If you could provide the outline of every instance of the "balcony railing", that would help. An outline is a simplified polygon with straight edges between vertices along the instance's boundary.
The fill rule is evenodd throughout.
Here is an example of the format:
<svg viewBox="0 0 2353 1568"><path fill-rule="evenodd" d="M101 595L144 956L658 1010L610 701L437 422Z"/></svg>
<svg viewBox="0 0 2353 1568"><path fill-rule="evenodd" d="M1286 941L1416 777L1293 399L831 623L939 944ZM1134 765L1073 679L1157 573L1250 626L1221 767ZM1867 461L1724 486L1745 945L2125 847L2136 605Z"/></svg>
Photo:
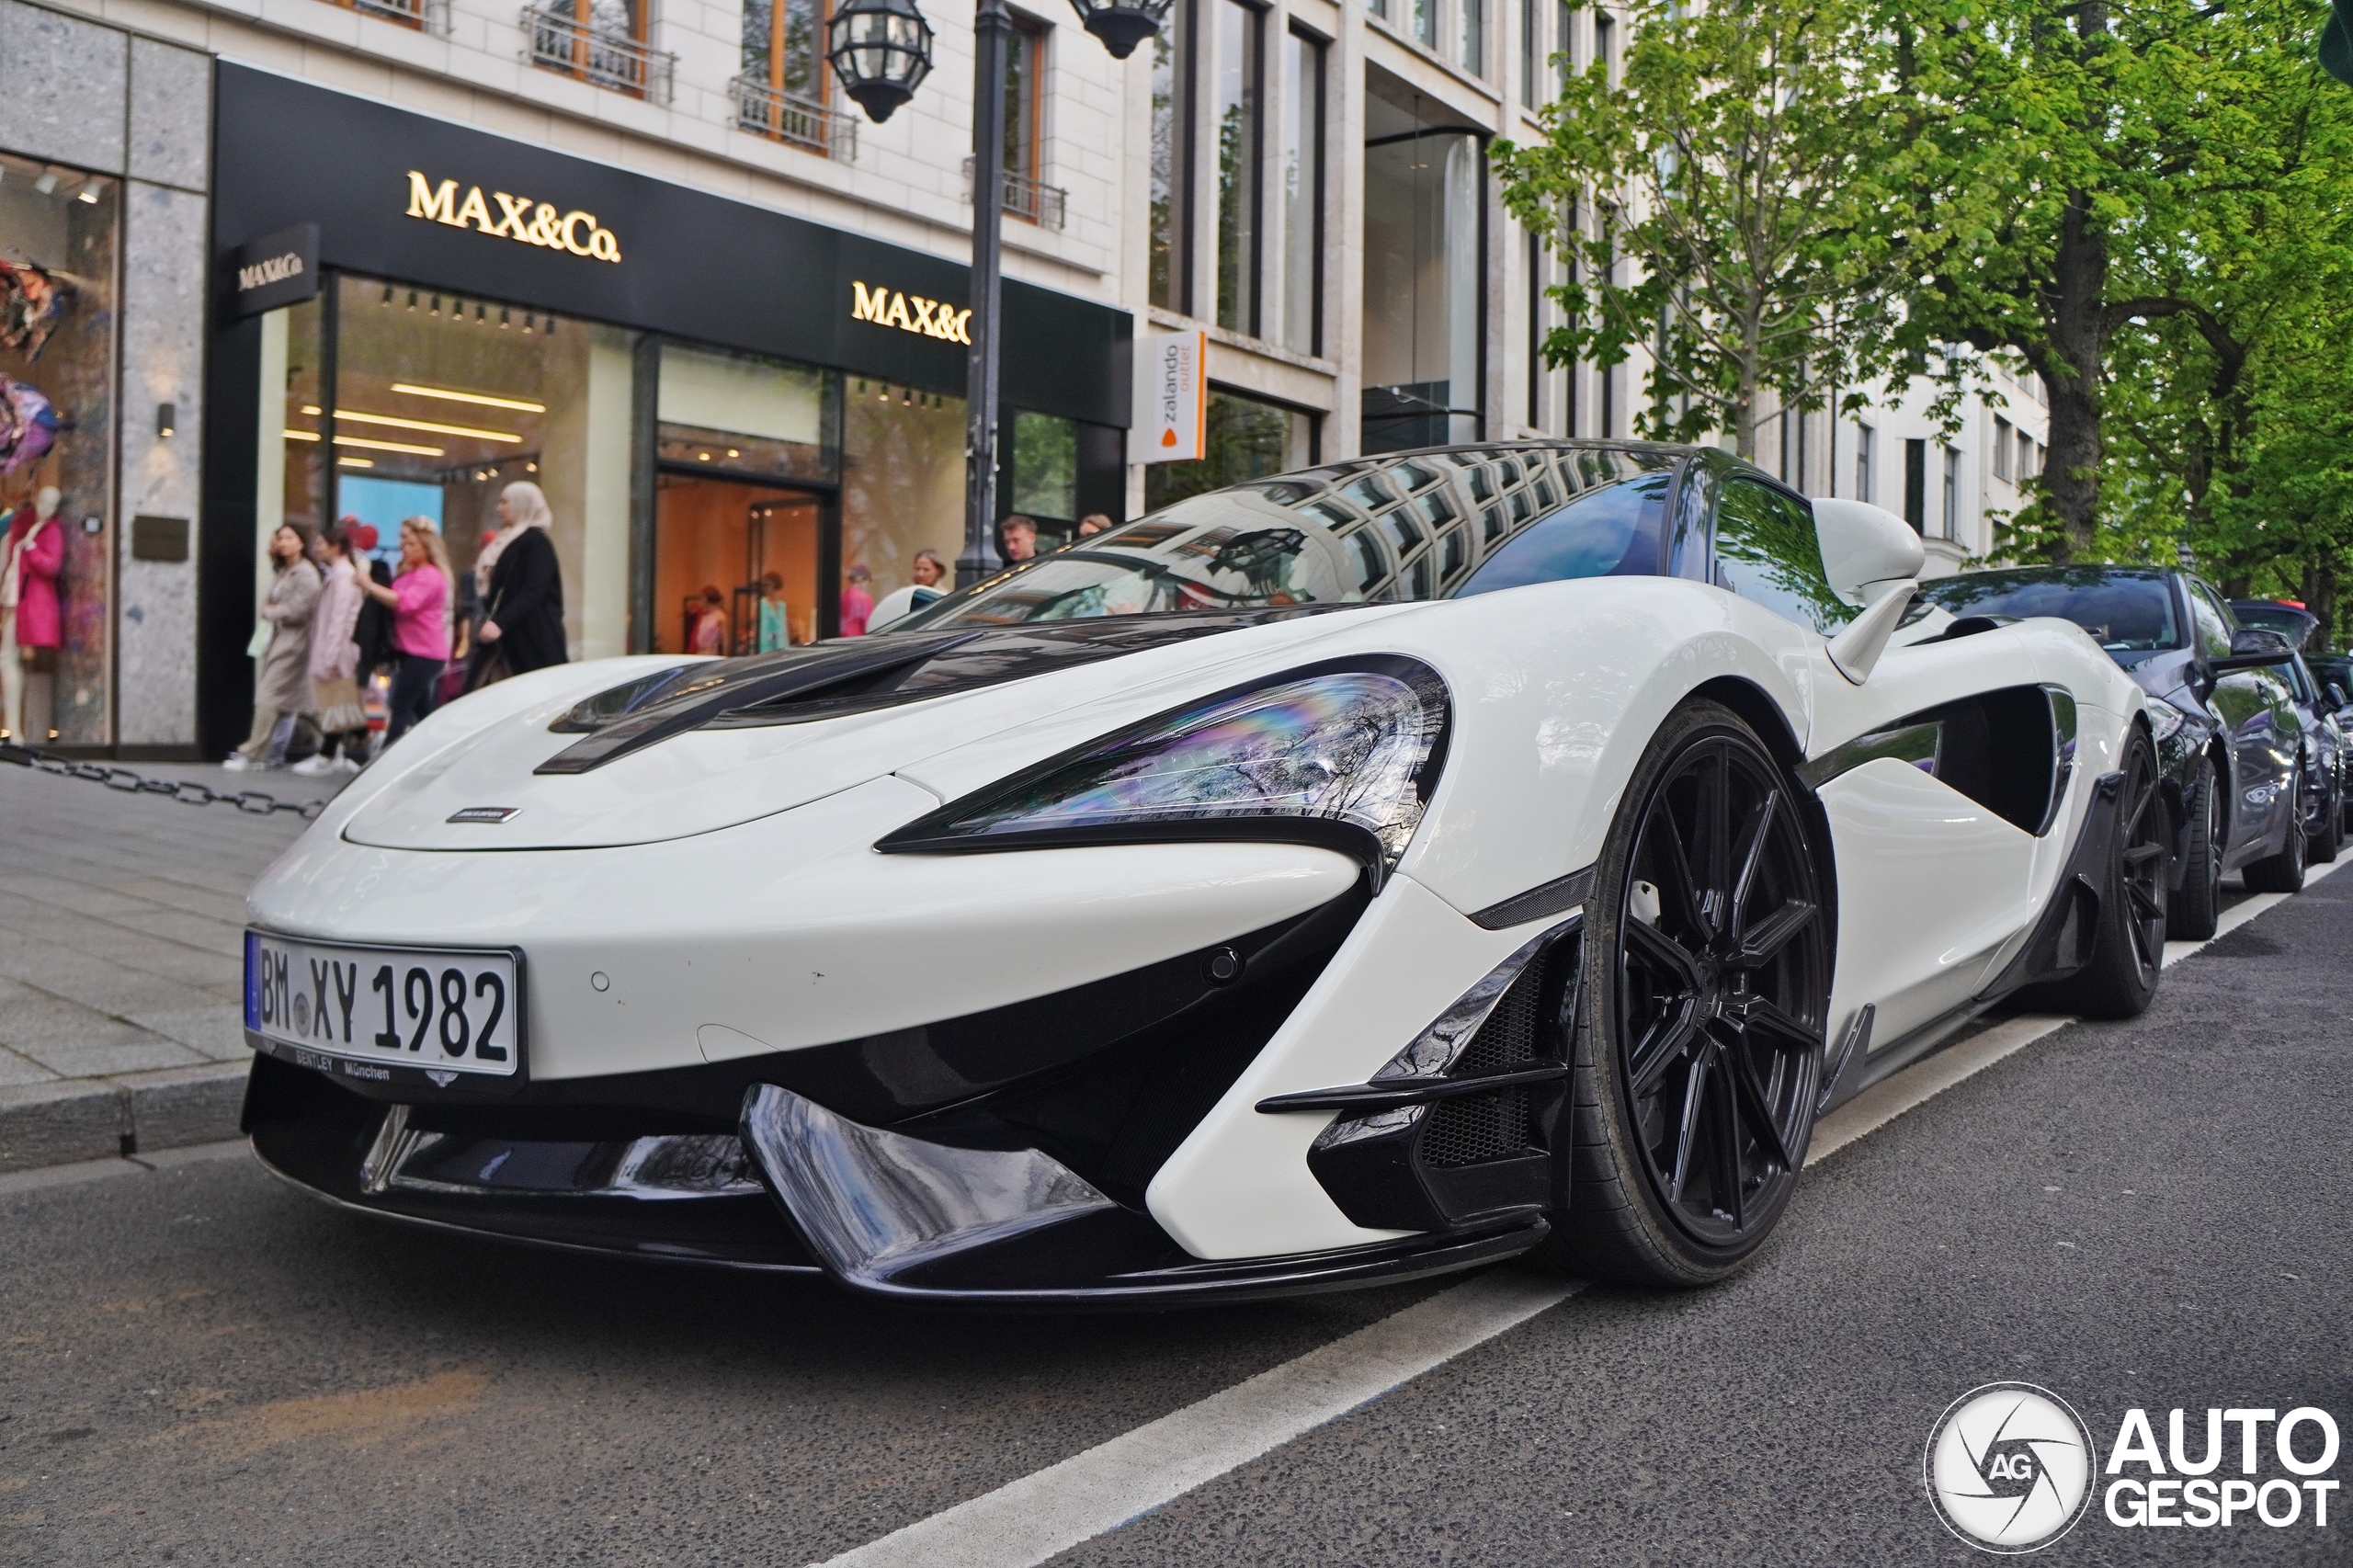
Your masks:
<svg viewBox="0 0 2353 1568"><path fill-rule="evenodd" d="M529 58L534 65L572 75L607 88L665 105L669 100L676 56L647 49L634 39L584 24L568 11L529 6L522 12L522 26L529 39Z"/></svg>
<svg viewBox="0 0 2353 1568"><path fill-rule="evenodd" d="M854 160L856 153L856 119L811 99L774 88L765 82L744 76L732 83L738 128L842 161Z"/></svg>
<svg viewBox="0 0 2353 1568"><path fill-rule="evenodd" d="M329 0L333 4L362 15L414 28L437 36L446 36L448 32L448 0Z"/></svg>
<svg viewBox="0 0 2353 1568"><path fill-rule="evenodd" d="M1002 176L1002 210L1044 227L1060 231L1065 223L1068 191L1006 170ZM967 201L972 199L975 160L968 156L962 163Z"/></svg>

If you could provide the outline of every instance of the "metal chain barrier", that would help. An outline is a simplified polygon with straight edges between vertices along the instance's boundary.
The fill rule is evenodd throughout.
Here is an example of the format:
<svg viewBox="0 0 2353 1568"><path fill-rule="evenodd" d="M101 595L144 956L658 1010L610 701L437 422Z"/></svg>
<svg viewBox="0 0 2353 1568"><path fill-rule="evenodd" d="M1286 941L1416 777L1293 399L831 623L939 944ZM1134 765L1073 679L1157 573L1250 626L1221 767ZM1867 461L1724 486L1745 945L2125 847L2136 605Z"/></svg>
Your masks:
<svg viewBox="0 0 2353 1568"><path fill-rule="evenodd" d="M294 812L307 821L315 818L327 806L324 799L303 801L280 801L261 790L217 791L199 781L148 778L124 767L83 761L0 739L0 761L63 777L83 779L125 792L163 796L189 805L230 804L247 813L265 816L280 812Z"/></svg>

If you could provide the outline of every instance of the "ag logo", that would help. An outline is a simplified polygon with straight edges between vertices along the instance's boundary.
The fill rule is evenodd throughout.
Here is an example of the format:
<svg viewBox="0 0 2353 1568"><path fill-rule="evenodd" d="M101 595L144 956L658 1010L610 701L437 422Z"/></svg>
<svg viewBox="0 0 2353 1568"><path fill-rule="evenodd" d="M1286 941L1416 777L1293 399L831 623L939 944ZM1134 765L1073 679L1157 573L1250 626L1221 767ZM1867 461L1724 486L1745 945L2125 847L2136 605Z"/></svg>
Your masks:
<svg viewBox="0 0 2353 1568"><path fill-rule="evenodd" d="M2063 1537L2080 1519L2087 1506L2097 1458L2089 1432L2073 1410L2055 1395L2035 1385L2005 1381L1972 1390L1949 1407L1931 1430L1925 1460L1926 1489L1940 1520L1963 1541L1994 1553L2015 1554L2035 1551Z"/></svg>

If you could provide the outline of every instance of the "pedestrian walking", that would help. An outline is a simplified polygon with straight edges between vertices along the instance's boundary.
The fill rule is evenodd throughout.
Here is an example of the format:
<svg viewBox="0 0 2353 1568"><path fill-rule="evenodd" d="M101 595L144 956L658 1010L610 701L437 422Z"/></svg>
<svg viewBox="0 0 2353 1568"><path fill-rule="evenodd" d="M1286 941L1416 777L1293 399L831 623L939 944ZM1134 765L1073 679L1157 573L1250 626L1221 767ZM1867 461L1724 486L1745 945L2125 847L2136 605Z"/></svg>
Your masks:
<svg viewBox="0 0 2353 1568"><path fill-rule="evenodd" d="M444 542L438 529L423 517L411 517L401 524L402 571L388 586L370 580L361 583L362 592L392 611L392 644L397 656L392 686L389 722L384 744L389 745L433 710L438 680L450 653L449 616L453 579Z"/></svg>
<svg viewBox="0 0 2353 1568"><path fill-rule="evenodd" d="M717 585L707 585L696 601L689 652L699 655L722 656L727 653L728 631L724 596Z"/></svg>
<svg viewBox="0 0 2353 1568"><path fill-rule="evenodd" d="M469 691L506 677L566 662L562 573L550 532L553 518L540 486L528 481L506 484L495 507L501 526L483 549L474 568L475 585L485 608L483 620L475 634L475 652L469 676Z"/></svg>
<svg viewBox="0 0 2353 1568"><path fill-rule="evenodd" d="M760 579L761 595L758 604L756 651L762 653L783 650L790 646L790 612L780 574L771 570Z"/></svg>
<svg viewBox="0 0 2353 1568"><path fill-rule="evenodd" d="M367 718L358 683L360 652L355 634L361 608L367 599L349 551L346 528L358 526L354 517L323 528L313 541L311 556L322 572L323 584L313 606L309 632L308 672L313 689L311 708L322 737L316 754L293 767L298 774L315 775L333 771L358 772L367 733Z"/></svg>
<svg viewBox="0 0 2353 1568"><path fill-rule="evenodd" d="M839 634L846 637L865 635L874 609L874 600L868 587L871 575L870 569L861 563L848 568L847 583L839 598Z"/></svg>
<svg viewBox="0 0 2353 1568"><path fill-rule="evenodd" d="M284 522L272 533L267 549L276 572L247 652L256 659L253 727L247 742L224 760L223 767L231 771L283 767L297 720L312 704L308 658L311 617L322 587L321 574L308 557L311 532L306 524Z"/></svg>
<svg viewBox="0 0 2353 1568"><path fill-rule="evenodd" d="M916 551L910 569L915 581L884 597L876 606L867 623L869 631L877 631L936 602L947 593L948 568L937 551L927 548Z"/></svg>
<svg viewBox="0 0 2353 1568"><path fill-rule="evenodd" d="M1006 517L1000 533L1004 542L1003 556L1008 565L1029 561L1037 555L1038 530L1035 522L1027 516L1017 514Z"/></svg>

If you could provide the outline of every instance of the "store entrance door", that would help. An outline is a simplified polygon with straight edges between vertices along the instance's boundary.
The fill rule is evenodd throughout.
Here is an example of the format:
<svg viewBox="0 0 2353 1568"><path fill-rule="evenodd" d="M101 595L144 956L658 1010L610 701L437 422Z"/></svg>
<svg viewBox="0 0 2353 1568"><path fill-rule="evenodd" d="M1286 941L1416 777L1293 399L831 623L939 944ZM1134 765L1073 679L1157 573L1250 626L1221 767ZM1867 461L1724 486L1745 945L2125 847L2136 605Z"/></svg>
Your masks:
<svg viewBox="0 0 2353 1568"><path fill-rule="evenodd" d="M657 481L653 652L667 653L716 653L732 656L814 642L832 630L823 612L834 524L829 498L816 492L717 478L664 472ZM764 582L771 574L780 581L783 605L779 612Z"/></svg>

